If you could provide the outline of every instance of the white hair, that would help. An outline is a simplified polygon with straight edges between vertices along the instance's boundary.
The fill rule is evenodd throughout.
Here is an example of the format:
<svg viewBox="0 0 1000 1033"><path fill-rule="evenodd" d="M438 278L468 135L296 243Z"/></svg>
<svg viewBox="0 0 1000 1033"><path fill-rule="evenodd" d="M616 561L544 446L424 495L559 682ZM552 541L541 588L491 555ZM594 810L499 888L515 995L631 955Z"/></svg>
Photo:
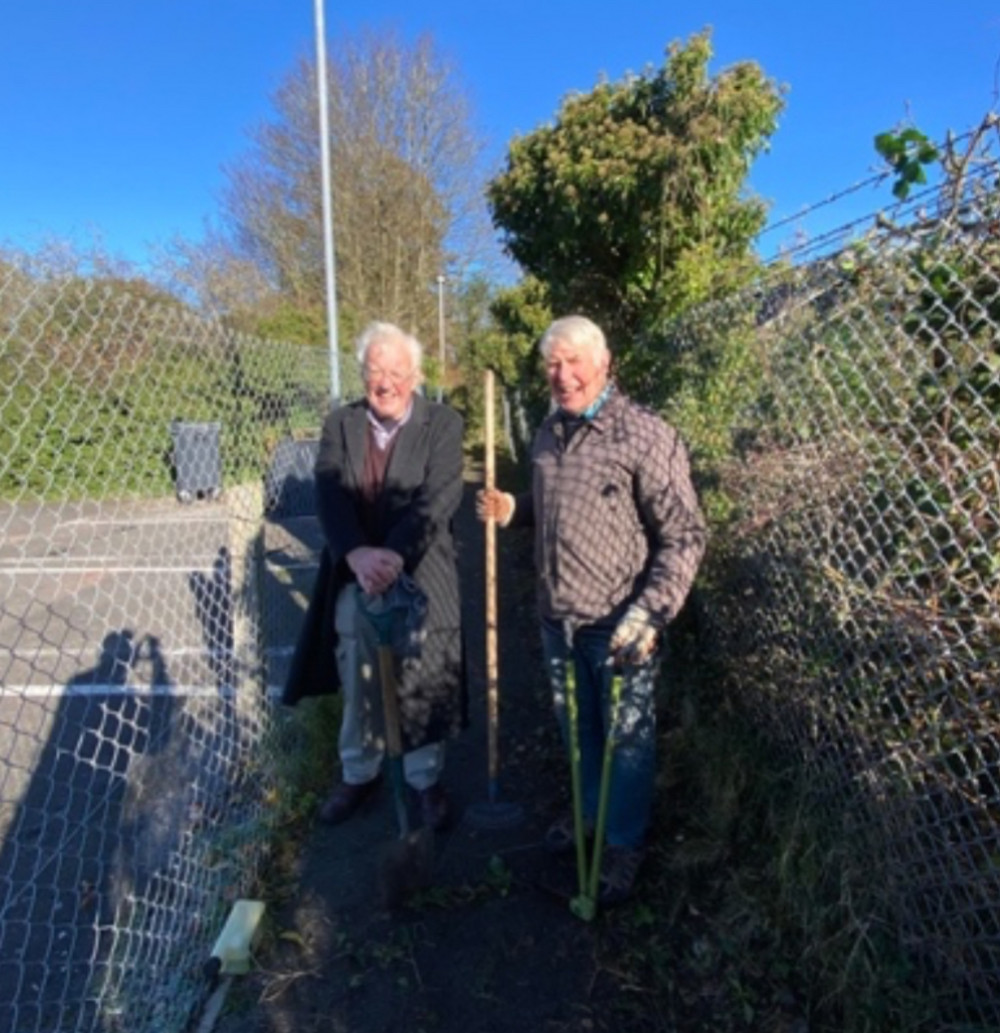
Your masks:
<svg viewBox="0 0 1000 1033"><path fill-rule="evenodd" d="M604 358L610 358L610 354L605 336L600 327L587 317L576 315L571 315L555 320L546 330L540 342L540 351L543 358L548 361L553 344L560 340L579 347L590 349L593 359L597 362Z"/></svg>
<svg viewBox="0 0 1000 1033"><path fill-rule="evenodd" d="M366 326L357 339L356 346L356 356L359 366L363 368L369 351L373 345L380 343L397 342L404 345L408 353L414 371L420 372L423 358L423 346L415 336L406 332L394 324L382 321L373 321Z"/></svg>

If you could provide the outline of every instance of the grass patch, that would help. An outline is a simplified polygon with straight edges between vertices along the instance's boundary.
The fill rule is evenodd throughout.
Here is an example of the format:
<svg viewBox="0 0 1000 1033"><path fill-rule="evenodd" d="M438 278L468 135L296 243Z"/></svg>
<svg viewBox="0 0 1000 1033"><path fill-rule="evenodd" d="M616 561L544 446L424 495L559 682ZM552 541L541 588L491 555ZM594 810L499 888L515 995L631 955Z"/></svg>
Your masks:
<svg viewBox="0 0 1000 1033"><path fill-rule="evenodd" d="M261 893L270 905L277 905L289 899L297 889L296 865L301 853L301 847L313 823L319 801L328 792L337 762L336 751L342 708L340 694L304 699L293 709L282 708L276 715L269 737L262 747L274 759L275 778L271 801L274 812L274 838L270 863L263 875Z"/></svg>

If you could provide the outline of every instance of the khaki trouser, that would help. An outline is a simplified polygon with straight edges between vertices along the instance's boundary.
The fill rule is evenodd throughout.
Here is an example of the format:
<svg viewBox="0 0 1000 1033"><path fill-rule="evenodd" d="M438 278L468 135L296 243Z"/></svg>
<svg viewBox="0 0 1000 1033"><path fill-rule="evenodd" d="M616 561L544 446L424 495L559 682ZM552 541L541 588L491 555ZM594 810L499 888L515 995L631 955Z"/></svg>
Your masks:
<svg viewBox="0 0 1000 1033"><path fill-rule="evenodd" d="M343 713L338 745L344 781L349 784L362 784L374 778L380 770L385 750L385 742L378 660L378 636L359 605L360 592L357 585L352 582L344 586L337 599L335 620L338 643L336 657L343 695ZM417 792L437 783L444 766L444 744L440 742L424 745L403 755L405 781Z"/></svg>

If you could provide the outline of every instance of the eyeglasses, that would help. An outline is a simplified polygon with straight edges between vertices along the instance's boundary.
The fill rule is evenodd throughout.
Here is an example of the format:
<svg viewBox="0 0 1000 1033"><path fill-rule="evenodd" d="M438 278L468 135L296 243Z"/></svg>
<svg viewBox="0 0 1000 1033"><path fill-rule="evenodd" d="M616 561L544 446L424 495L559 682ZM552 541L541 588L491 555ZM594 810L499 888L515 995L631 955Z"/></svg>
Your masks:
<svg viewBox="0 0 1000 1033"><path fill-rule="evenodd" d="M403 372L395 370L387 370L371 367L364 367L362 371L362 375L365 382L370 383L380 380L386 380L394 386L399 386L414 377L415 371L411 370Z"/></svg>

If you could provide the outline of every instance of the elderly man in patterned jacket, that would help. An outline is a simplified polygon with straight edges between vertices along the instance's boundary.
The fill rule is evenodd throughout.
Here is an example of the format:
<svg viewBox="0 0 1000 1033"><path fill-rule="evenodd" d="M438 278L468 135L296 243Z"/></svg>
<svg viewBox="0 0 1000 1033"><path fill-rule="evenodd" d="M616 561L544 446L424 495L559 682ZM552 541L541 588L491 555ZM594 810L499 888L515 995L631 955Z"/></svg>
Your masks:
<svg viewBox="0 0 1000 1033"><path fill-rule="evenodd" d="M607 906L629 897L644 855L652 805L655 773L655 687L658 671L658 642L665 627L677 616L691 587L705 548L705 524L690 477L687 451L677 432L655 413L626 397L610 378L610 355L603 331L588 318L572 315L553 322L540 343L554 407L537 432L532 449L533 478L531 490L516 496L494 489L479 492L476 510L481 520L495 519L499 526L534 526L539 605L544 653L553 691L555 711L568 746L566 663L574 664L584 820L591 831L596 817L613 666L622 672L622 692L611 779L599 898ZM559 817L546 833L546 844L554 853L573 850L574 819L568 814Z"/></svg>

